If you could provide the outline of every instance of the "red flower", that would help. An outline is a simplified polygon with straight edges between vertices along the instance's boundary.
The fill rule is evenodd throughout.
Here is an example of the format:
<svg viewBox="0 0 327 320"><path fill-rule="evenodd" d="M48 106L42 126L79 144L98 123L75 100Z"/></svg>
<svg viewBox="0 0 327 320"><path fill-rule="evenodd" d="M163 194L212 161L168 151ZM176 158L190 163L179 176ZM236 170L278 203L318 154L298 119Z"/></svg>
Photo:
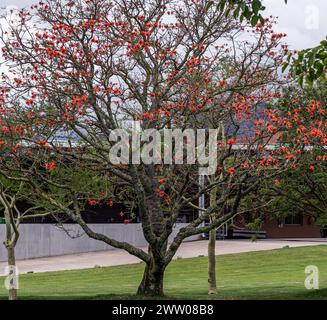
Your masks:
<svg viewBox="0 0 327 320"><path fill-rule="evenodd" d="M41 146L45 146L46 144L46 140L39 140L40 147Z"/></svg>
<svg viewBox="0 0 327 320"><path fill-rule="evenodd" d="M313 165L309 167L309 169L310 171L314 171L315 169L315 167Z"/></svg>
<svg viewBox="0 0 327 320"><path fill-rule="evenodd" d="M46 169L50 171L52 171L56 169L56 163L52 162L48 163L46 163L45 166Z"/></svg>
<svg viewBox="0 0 327 320"><path fill-rule="evenodd" d="M236 143L236 139L228 139L227 142L228 145L232 145Z"/></svg>
<svg viewBox="0 0 327 320"><path fill-rule="evenodd" d="M230 167L228 171L230 176L233 177L235 173L235 169L233 166L231 169Z"/></svg>
<svg viewBox="0 0 327 320"><path fill-rule="evenodd" d="M171 201L171 197L168 195L167 195L164 197L167 202L170 202Z"/></svg>
<svg viewBox="0 0 327 320"><path fill-rule="evenodd" d="M255 126L261 126L264 122L264 120L263 119L259 119L259 120L254 122Z"/></svg>
<svg viewBox="0 0 327 320"><path fill-rule="evenodd" d="M21 84L22 82L22 80L18 78L14 78L14 80L17 84Z"/></svg>
<svg viewBox="0 0 327 320"><path fill-rule="evenodd" d="M97 204L97 200L90 200L88 201L89 205L94 206Z"/></svg>
<svg viewBox="0 0 327 320"><path fill-rule="evenodd" d="M1 130L3 134L10 132L9 131L8 127L5 126L1 128L3 129Z"/></svg>
<svg viewBox="0 0 327 320"><path fill-rule="evenodd" d="M246 162L242 164L242 167L245 168L249 168L249 166L250 166L248 162Z"/></svg>
<svg viewBox="0 0 327 320"><path fill-rule="evenodd" d="M107 205L111 207L112 205L113 207L113 201L109 201L108 200Z"/></svg>
<svg viewBox="0 0 327 320"><path fill-rule="evenodd" d="M284 157L286 160L294 160L295 158L295 156L291 154L287 155Z"/></svg>
<svg viewBox="0 0 327 320"><path fill-rule="evenodd" d="M164 197L165 193L159 189L156 190L156 191L160 197Z"/></svg>
<svg viewBox="0 0 327 320"><path fill-rule="evenodd" d="M157 180L158 184L164 184L166 181L166 179L162 178Z"/></svg>

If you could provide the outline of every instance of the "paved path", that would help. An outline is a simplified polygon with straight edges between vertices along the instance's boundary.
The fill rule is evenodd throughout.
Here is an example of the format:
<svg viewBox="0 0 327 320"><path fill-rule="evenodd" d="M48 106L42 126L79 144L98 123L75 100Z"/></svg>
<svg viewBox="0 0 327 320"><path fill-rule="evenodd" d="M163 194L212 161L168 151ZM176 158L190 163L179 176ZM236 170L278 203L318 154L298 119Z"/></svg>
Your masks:
<svg viewBox="0 0 327 320"><path fill-rule="evenodd" d="M42 272L79 269L92 268L96 266L111 266L137 263L141 260L119 249L105 251L76 254L26 260L21 260L17 262L20 273L38 272ZM282 248L285 246L294 247L310 246L323 244L327 245L327 239L308 239L304 240L297 239L282 240L259 240L255 243L248 240L231 240L217 241L216 250L216 255L268 250ZM202 256L207 256L207 241L184 242L175 256L175 259L179 257L186 258ZM0 261L0 275L4 275L5 263Z"/></svg>

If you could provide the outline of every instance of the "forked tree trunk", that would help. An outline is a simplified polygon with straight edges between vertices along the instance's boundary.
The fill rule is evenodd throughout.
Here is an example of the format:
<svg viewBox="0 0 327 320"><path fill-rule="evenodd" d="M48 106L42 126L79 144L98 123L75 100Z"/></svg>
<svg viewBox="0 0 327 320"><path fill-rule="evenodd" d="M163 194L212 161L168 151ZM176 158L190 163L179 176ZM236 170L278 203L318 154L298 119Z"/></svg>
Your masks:
<svg viewBox="0 0 327 320"><path fill-rule="evenodd" d="M4 243L7 251L7 263L9 271L8 283L9 288L8 289L8 300L17 300L17 289L16 287L17 281L13 278L17 276L16 271L15 247L15 246L19 236L17 229L16 228L16 233L12 225L12 222L10 218L10 214L11 214L9 210L12 210L12 208L6 208L5 212L6 234L6 239Z"/></svg>
<svg viewBox="0 0 327 320"><path fill-rule="evenodd" d="M15 251L14 247L10 246L8 246L7 249L8 263L9 271L15 269L16 267ZM9 292L9 300L17 300L17 288L16 288L12 285L15 285L16 281L12 280L10 280L15 282L8 284L10 285ZM15 277L16 275L16 271L14 271L15 273Z"/></svg>
<svg viewBox="0 0 327 320"><path fill-rule="evenodd" d="M209 233L208 250L208 294L215 294L217 293L216 272L216 255L215 251L216 239L216 229L212 229ZM217 192L216 188L213 188L210 193L210 206L214 206L216 204ZM214 218L210 218L210 223L214 223Z"/></svg>

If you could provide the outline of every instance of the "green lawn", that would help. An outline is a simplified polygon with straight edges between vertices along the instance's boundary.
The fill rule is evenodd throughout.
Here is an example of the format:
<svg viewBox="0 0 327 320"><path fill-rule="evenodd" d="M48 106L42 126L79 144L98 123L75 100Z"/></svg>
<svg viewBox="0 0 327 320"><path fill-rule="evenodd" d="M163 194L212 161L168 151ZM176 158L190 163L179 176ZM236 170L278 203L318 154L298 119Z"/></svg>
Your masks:
<svg viewBox="0 0 327 320"><path fill-rule="evenodd" d="M174 299L298 299L327 299L327 245L296 248L287 248L269 251L217 256L217 263L219 294L215 296L207 296L207 259L203 257L173 261L167 270L165 281L165 291L167 298ZM134 295L142 274L143 264L72 271L43 273L24 275L20 276L20 287L19 294L21 298L28 299L128 299L139 298ZM305 274L304 270L307 265L316 265L320 272L320 290L305 290L304 285ZM0 299L6 299L6 292L2 284L0 290Z"/></svg>

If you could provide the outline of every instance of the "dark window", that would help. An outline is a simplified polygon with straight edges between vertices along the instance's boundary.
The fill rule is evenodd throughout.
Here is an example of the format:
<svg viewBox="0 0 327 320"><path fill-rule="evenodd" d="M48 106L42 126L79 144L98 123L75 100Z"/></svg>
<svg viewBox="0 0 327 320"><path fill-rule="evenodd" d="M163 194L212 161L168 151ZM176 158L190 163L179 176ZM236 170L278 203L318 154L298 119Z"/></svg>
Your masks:
<svg viewBox="0 0 327 320"><path fill-rule="evenodd" d="M290 215L285 218L285 225L302 225L303 221L303 219L302 215L298 214L294 215Z"/></svg>

